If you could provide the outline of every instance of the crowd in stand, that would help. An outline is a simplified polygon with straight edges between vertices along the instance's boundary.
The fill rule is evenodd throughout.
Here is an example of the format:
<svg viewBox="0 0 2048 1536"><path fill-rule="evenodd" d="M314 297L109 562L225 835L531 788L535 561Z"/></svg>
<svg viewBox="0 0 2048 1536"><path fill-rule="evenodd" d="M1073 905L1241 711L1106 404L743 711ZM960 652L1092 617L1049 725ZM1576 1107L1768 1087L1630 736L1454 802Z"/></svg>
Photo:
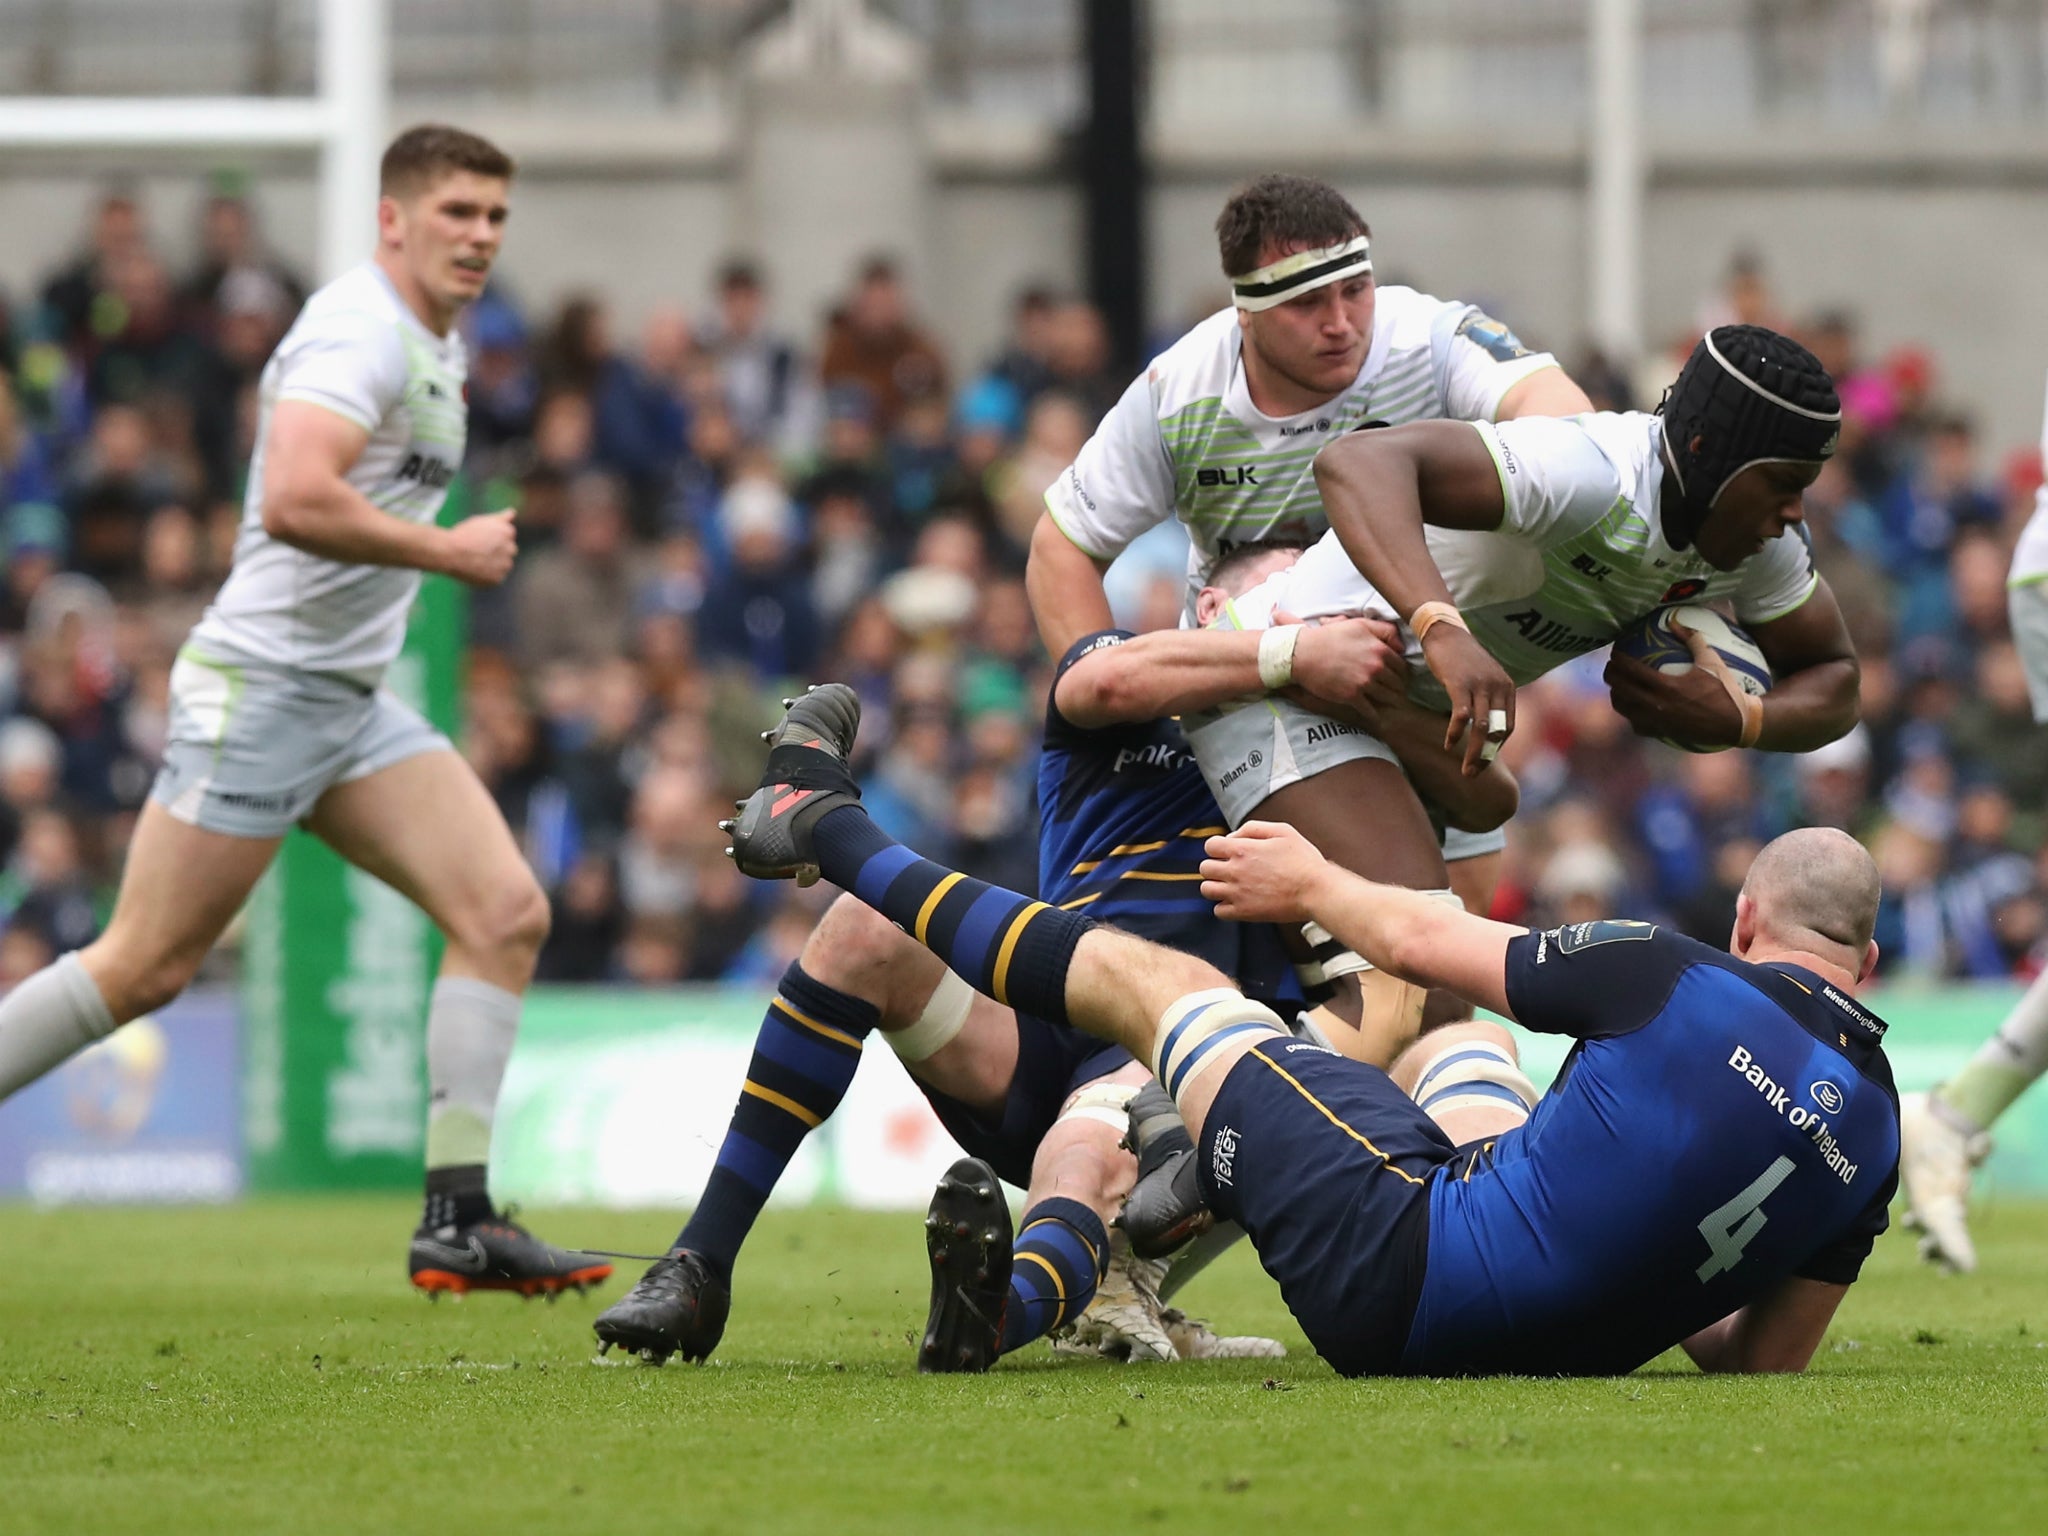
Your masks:
<svg viewBox="0 0 2048 1536"><path fill-rule="evenodd" d="M820 335L784 332L760 271L735 260L703 303L657 309L624 335L601 294L570 295L548 312L496 288L464 319L471 352L467 506L518 505L522 556L508 584L472 597L463 749L505 811L555 904L544 980L767 982L796 954L829 892L752 884L730 867L715 820L755 779L761 730L790 684L834 676L860 688L866 803L893 835L986 878L1028 887L1036 880L1035 748L1049 672L1024 596L1023 553L1044 492L1120 390L1097 311L1050 288L1019 294L998 356L963 360L924 327L899 268L879 257L857 271ZM1779 317L1754 263L1738 262L1711 315L1777 324L1804 337L1843 383L1843 447L1808 498L1808 529L1863 659L1864 724L1849 738L1805 757L1683 753L1635 738L1608 705L1594 656L1525 689L1508 755L1524 789L1496 911L1520 922L1626 912L1725 939L1735 886L1759 842L1794 824L1840 824L1870 841L1885 873L1887 976L1992 978L2031 973L2048 952L2048 743L2033 725L2003 606L2006 557L2040 480L2039 454L2021 453L1990 478L1971 421L1942 407L1935 361L1917 350L1863 357L1853 316ZM206 202L195 269L172 273L136 200L117 192L101 202L79 256L0 313L0 986L94 934L164 735L170 661L231 557L261 366L304 297L304 281L267 253L248 203L228 187ZM1142 541L1111 576L1120 619L1137 629L1176 622L1184 547L1170 528ZM1602 405L1632 405L1625 378L1590 357L1574 370Z"/></svg>

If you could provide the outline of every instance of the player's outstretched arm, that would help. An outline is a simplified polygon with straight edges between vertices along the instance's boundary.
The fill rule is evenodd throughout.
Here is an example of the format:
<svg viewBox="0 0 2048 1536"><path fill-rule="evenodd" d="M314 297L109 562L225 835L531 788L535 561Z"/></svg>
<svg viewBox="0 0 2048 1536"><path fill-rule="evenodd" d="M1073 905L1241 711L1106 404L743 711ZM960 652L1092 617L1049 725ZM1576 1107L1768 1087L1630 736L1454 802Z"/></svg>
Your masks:
<svg viewBox="0 0 2048 1536"><path fill-rule="evenodd" d="M1418 634L1426 662L1451 697L1452 707L1447 745L1464 744L1466 773L1476 775L1496 711L1503 727L1494 736L1496 746L1513 724L1514 688L1503 669L1459 622L1427 622L1431 613L1455 616L1453 598L1426 543L1424 524L1481 531L1497 530L1506 514L1501 475L1485 439L1469 423L1421 422L1398 427L1352 433L1325 448L1315 460L1315 477L1331 528L1356 567Z"/></svg>
<svg viewBox="0 0 2048 1536"><path fill-rule="evenodd" d="M403 567L448 574L475 585L495 585L509 574L517 549L511 510L468 519L451 529L418 524L382 511L344 478L365 449L370 434L359 425L312 402L284 399L276 404L265 439L263 453L262 514L265 531L280 541L320 557L344 563Z"/></svg>
<svg viewBox="0 0 2048 1536"><path fill-rule="evenodd" d="M1528 930L1467 914L1454 898L1367 881L1328 862L1295 829L1278 823L1248 822L1233 835L1208 839L1200 892L1227 919L1295 924L1313 920L1380 969L1414 984L1451 988L1477 1005L1511 1018L1506 995L1506 955L1508 943Z"/></svg>
<svg viewBox="0 0 2048 1536"><path fill-rule="evenodd" d="M1144 634L1084 655L1067 668L1054 688L1054 704L1069 722L1086 729L1148 721L1262 695L1276 687L1292 688L1305 703L1347 707L1398 700L1407 673L1397 628L1385 621L1348 617L1300 627L1284 657L1271 653L1262 665L1262 651L1272 652L1274 631L1164 630Z"/></svg>
<svg viewBox="0 0 2048 1536"><path fill-rule="evenodd" d="M1684 1341L1684 1349L1704 1373L1776 1373L1804 1371L1849 1287L1808 1278L1788 1277L1772 1291Z"/></svg>

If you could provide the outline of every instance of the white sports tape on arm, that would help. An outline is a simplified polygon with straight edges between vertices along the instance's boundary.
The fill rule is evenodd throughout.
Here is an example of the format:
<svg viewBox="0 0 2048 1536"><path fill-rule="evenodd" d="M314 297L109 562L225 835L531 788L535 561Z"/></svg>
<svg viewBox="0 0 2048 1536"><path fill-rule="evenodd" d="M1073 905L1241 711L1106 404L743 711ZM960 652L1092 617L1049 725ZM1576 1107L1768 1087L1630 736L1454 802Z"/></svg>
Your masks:
<svg viewBox="0 0 2048 1536"><path fill-rule="evenodd" d="M906 1063L924 1062L951 1041L964 1027L975 997L972 987L949 969L943 975L916 1022L901 1031L884 1031L884 1037L894 1052Z"/></svg>
<svg viewBox="0 0 2048 1536"><path fill-rule="evenodd" d="M1298 623L1269 629L1262 633L1258 649L1258 667L1262 686L1270 693L1289 687L1293 679L1294 656L1303 626Z"/></svg>

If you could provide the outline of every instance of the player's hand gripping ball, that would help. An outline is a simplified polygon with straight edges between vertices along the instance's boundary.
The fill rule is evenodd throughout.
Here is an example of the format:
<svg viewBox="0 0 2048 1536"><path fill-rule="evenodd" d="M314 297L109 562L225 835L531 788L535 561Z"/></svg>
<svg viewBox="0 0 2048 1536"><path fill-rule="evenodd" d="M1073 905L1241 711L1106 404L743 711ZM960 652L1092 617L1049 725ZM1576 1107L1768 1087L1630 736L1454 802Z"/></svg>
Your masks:
<svg viewBox="0 0 2048 1536"><path fill-rule="evenodd" d="M1715 610L1698 604L1661 608L1623 631L1613 642L1614 652L1634 659L1665 675L1689 674L1699 663L1693 646L1674 624L1692 632L1704 643L1705 664L1717 671L1718 680L1730 691L1758 699L1772 688L1773 680L1767 660L1748 632ZM1686 752L1700 753L1724 751L1730 743L1705 744L1660 736L1668 744Z"/></svg>

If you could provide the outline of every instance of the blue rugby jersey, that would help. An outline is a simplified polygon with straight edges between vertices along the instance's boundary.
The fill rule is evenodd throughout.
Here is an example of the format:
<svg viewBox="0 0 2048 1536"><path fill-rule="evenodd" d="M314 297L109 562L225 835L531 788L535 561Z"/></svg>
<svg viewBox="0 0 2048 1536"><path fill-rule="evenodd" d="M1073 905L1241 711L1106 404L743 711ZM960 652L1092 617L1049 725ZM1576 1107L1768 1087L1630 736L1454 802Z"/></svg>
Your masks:
<svg viewBox="0 0 2048 1536"><path fill-rule="evenodd" d="M1039 899L1205 959L1253 995L1270 1002L1296 1000L1300 995L1278 935L1269 925L1223 921L1200 896L1198 871L1207 837L1228 830L1175 719L1087 729L1068 721L1056 708L1057 681L1083 657L1134 638L1128 631L1107 630L1082 638L1063 656L1047 706L1044 746L1037 774L1041 832Z"/></svg>
<svg viewBox="0 0 2048 1536"><path fill-rule="evenodd" d="M1434 1374L1484 1368L1546 1375L1627 1372L1763 1294L1789 1275L1848 1285L1884 1227L1897 1180L1899 1105L1882 1042L1884 1022L1810 972L1789 964L1755 965L1645 923L1599 922L1522 935L1508 944L1506 980L1509 1009L1525 1027L1579 1038L1557 1080L1524 1126L1493 1143L1489 1156L1456 1158L1431 1179L1426 1269L1402 1368Z"/></svg>

